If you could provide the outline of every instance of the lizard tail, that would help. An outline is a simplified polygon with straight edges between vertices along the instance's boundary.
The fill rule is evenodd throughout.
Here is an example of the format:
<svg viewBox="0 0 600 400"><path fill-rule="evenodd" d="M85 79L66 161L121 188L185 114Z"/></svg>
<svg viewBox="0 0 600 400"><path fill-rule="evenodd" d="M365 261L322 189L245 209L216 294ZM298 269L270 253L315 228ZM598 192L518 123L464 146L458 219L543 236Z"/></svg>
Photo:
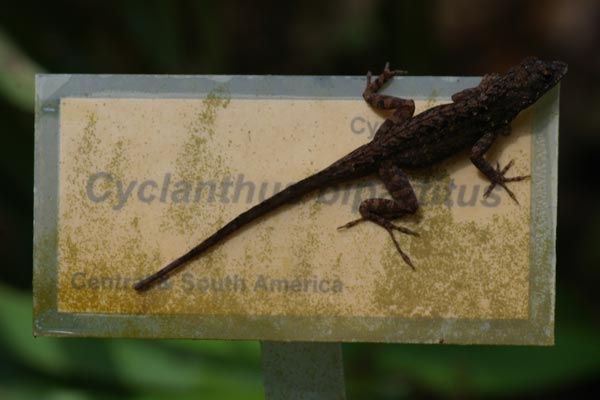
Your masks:
<svg viewBox="0 0 600 400"><path fill-rule="evenodd" d="M133 288L137 291L143 291L149 288L158 281L180 267L187 262L197 257L213 246L244 226L280 206L294 201L308 193L330 183L335 180L330 172L330 168L325 169L298 182L247 210L239 215L196 246L158 271L135 284Z"/></svg>

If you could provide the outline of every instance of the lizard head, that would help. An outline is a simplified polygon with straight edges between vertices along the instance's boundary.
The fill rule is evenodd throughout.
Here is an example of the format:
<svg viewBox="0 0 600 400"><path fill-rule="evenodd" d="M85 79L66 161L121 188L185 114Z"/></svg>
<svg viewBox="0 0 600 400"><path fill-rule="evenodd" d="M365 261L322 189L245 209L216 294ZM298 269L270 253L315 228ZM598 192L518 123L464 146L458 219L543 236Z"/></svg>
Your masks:
<svg viewBox="0 0 600 400"><path fill-rule="evenodd" d="M556 85L563 77L567 73L568 67L566 63L559 61L544 61L536 57L527 57L519 64L511 68L504 74L499 76L499 80L502 80L505 86L506 95L520 103L520 107L524 108L532 104L536 101L545 93Z"/></svg>

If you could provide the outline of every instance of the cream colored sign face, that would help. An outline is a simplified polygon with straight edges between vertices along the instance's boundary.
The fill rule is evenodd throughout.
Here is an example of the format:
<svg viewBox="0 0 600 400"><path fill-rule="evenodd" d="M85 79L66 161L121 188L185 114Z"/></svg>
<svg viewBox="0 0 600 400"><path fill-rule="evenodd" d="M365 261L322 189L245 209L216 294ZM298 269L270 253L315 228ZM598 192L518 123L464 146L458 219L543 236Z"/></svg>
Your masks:
<svg viewBox="0 0 600 400"><path fill-rule="evenodd" d="M248 315L253 316L316 316L492 319L528 319L529 286L529 217L530 185L528 181L511 184L520 204L516 204L499 188L486 199L482 196L488 184L468 159L468 150L428 170L407 171L421 205L418 214L397 220L401 224L419 232L421 237L398 235L399 242L416 266L416 272L404 263L384 229L367 222L341 232L335 228L357 217L360 200L372 197L390 197L375 176L313 193L260 219L184 267L162 284L139 295L131 286L190 249L235 216L289 184L323 168L370 139L383 117L358 100L317 99L230 99L217 92L206 99L104 99L62 98L60 105L57 300L59 313ZM531 115L526 111L514 122L512 135L498 139L487 159L502 166L514 158L510 176L530 173ZM417 102L417 113L436 104L432 101Z"/></svg>

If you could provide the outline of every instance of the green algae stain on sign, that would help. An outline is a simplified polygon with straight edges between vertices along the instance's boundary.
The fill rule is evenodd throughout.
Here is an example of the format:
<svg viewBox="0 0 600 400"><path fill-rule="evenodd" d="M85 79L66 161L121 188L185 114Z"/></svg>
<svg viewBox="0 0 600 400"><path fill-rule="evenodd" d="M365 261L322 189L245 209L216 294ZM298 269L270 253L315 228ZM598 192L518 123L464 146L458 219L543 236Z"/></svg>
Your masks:
<svg viewBox="0 0 600 400"><path fill-rule="evenodd" d="M198 193L208 196L219 197L215 183L207 184L206 181L220 181L229 175L228 162L222 157L227 152L214 139L216 132L215 124L220 115L223 119L231 98L227 86L219 86L209 93L198 108L191 111L191 115L181 115L187 121L186 126L187 132L176 157L175 174L181 185L180 191L183 197L176 199L177 193L173 193L173 201L169 206L163 221L162 228L177 234L188 234L203 222L214 228L216 224L206 213L204 202L189 201L190 196L194 196ZM194 182L196 186L204 184L208 185L205 190L197 192L198 187L191 187ZM210 210L213 215L222 215L223 208Z"/></svg>

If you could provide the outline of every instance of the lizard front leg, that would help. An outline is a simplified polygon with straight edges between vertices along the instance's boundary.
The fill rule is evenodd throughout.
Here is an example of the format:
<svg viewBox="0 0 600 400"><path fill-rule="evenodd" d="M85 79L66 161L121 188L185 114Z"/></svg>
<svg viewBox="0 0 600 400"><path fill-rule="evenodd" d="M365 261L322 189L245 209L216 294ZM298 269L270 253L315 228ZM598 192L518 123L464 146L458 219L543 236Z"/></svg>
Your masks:
<svg viewBox="0 0 600 400"><path fill-rule="evenodd" d="M405 74L405 71L393 70L389 70L389 63L386 63L383 71L373 82L371 70L367 74L367 82L366 87L363 93L363 98L368 104L377 109L386 110L396 110L384 123L389 123L398 124L409 119L413 116L415 109L415 105L413 100L400 98L393 96L379 94L378 92L383 85L391 78L396 75Z"/></svg>
<svg viewBox="0 0 600 400"><path fill-rule="evenodd" d="M410 235L419 236L417 233L407 228L393 224L391 220L407 214L412 214L416 212L418 208L418 202L415 194L405 173L396 165L391 161L384 161L379 168L378 174L384 183L386 188L394 200L379 198L373 198L362 201L359 210L361 218L352 221L338 228L339 229L349 228L363 221L370 221L384 228L389 234L392 239L395 246L405 262L414 270L415 268L409 257L402 250L393 233L394 230Z"/></svg>
<svg viewBox="0 0 600 400"><path fill-rule="evenodd" d="M504 188L512 199L518 204L519 203L514 194L506 185L506 183L524 180L530 177L529 175L518 176L509 178L505 176L506 172L513 166L515 160L512 160L501 170L498 162L495 170L483 156L489 149L499 134L507 135L510 130L510 125L505 125L494 131L489 132L483 135L475 144L472 149L470 158L473 164L489 179L491 183L484 193L485 199L498 184Z"/></svg>

